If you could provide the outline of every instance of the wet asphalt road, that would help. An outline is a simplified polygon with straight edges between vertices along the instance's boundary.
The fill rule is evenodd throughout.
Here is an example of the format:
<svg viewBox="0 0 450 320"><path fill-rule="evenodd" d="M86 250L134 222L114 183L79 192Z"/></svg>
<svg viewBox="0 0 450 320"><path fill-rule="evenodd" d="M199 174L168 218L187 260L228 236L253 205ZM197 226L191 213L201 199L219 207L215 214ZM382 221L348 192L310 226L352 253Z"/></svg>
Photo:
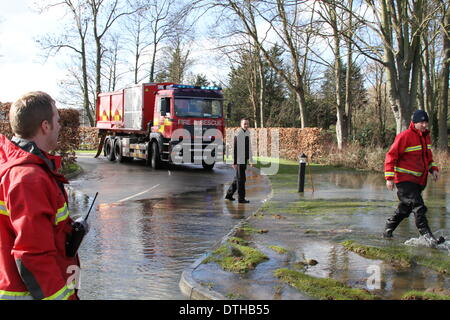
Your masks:
<svg viewBox="0 0 450 320"><path fill-rule="evenodd" d="M219 164L214 169L212 173L206 171L200 166L191 165L175 166L168 170L154 170L146 166L144 161L134 161L130 163L126 163L110 162L101 156L95 159L92 155L79 155L77 160L78 164L82 166L84 173L80 178L70 182L76 189L84 193L93 195L97 191L99 192L98 203L122 202L132 200L164 198L168 195L172 195L187 192L203 191L221 184L228 183L233 180L233 170L228 166L224 164Z"/></svg>
<svg viewBox="0 0 450 320"><path fill-rule="evenodd" d="M83 299L186 299L179 290L178 283L183 270L201 256L226 235L232 227L258 209L270 193L270 186L267 178L259 175L254 171L248 172L247 185L247 198L251 200L250 204L240 204L223 200L225 193L233 178L233 169L225 164L218 165L212 172L205 171L199 166L180 166L167 170L155 171L138 161L124 164L112 163L103 158L93 159L91 154L78 157L78 163L82 166L84 173L71 181L69 189L69 205L73 218L86 213L95 193L99 192L94 212L89 217L91 228L79 251L82 267L79 297Z"/></svg>

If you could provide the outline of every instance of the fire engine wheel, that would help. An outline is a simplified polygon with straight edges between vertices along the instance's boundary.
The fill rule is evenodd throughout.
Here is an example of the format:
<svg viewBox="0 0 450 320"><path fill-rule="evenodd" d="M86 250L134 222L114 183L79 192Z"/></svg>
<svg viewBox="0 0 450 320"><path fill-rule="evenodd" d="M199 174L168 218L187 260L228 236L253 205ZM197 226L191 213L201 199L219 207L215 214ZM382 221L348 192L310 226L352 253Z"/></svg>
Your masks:
<svg viewBox="0 0 450 320"><path fill-rule="evenodd" d="M146 147L146 164L147 166L151 166L151 157L152 151L151 153L152 144L151 142L147 142Z"/></svg>
<svg viewBox="0 0 450 320"><path fill-rule="evenodd" d="M208 164L203 161L202 160L202 165L204 170L209 171L211 171L213 168L215 164L215 162L211 164Z"/></svg>
<svg viewBox="0 0 450 320"><path fill-rule="evenodd" d="M125 162L130 161L134 158L130 157L127 157L122 155L122 143L120 139L116 139L114 146L114 152L116 160L120 162L121 163Z"/></svg>
<svg viewBox="0 0 450 320"><path fill-rule="evenodd" d="M116 157L115 158L114 145L114 139L108 139L105 146L106 156L109 161L115 161Z"/></svg>
<svg viewBox="0 0 450 320"><path fill-rule="evenodd" d="M161 169L162 167L162 165L159 154L159 148L157 142L153 142L151 148L151 167L156 170Z"/></svg>
<svg viewBox="0 0 450 320"><path fill-rule="evenodd" d="M103 154L106 158L108 154L107 150L107 147L109 143L109 138L106 138L103 145Z"/></svg>

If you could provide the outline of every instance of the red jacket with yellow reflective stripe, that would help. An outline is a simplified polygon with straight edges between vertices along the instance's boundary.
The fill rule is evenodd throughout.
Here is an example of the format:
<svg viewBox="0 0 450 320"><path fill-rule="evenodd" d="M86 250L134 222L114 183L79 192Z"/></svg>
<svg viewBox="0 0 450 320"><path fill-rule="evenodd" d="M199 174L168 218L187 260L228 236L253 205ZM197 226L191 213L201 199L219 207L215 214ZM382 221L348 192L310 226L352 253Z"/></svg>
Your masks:
<svg viewBox="0 0 450 320"><path fill-rule="evenodd" d="M431 146L431 141L429 131L422 132L414 128L414 124L412 121L409 128L397 135L393 144L386 155L385 164L385 176L386 180L392 180L396 183L405 182L407 181L426 186L428 173L439 169L433 161Z"/></svg>
<svg viewBox="0 0 450 320"><path fill-rule="evenodd" d="M60 157L52 156L41 151L33 144L33 153L27 152L10 141L4 136L0 134L0 292L0 299L78 299L72 281L75 271L79 272L79 261L77 256L73 258L67 257L65 253L65 244L67 236L71 230L72 221L69 216L66 193L62 184L68 181L56 172L60 165ZM50 169L48 159L55 164L55 170Z"/></svg>

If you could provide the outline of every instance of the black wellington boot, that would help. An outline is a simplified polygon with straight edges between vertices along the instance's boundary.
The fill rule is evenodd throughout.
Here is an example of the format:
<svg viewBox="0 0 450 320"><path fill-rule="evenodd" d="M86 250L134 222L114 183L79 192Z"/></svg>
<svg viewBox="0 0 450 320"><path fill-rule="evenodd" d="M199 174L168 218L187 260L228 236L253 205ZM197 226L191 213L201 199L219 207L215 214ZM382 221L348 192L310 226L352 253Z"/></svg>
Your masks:
<svg viewBox="0 0 450 320"><path fill-rule="evenodd" d="M383 238L388 239L394 238L393 237L393 232L397 227L400 224L401 220L399 219L389 218L386 223L385 230L383 233Z"/></svg>

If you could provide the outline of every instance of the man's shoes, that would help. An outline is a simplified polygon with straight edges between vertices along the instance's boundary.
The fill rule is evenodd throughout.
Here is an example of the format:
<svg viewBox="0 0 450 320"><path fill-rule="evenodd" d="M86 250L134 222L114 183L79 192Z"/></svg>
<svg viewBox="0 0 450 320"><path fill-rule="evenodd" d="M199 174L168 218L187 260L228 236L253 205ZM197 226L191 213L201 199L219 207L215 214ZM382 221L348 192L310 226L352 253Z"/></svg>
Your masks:
<svg viewBox="0 0 450 320"><path fill-rule="evenodd" d="M231 196L226 196L225 199L232 201L236 201L234 200L236 199Z"/></svg>
<svg viewBox="0 0 450 320"><path fill-rule="evenodd" d="M391 239L393 236L393 232L394 230L389 228L385 230L383 234L383 238L387 239Z"/></svg>
<svg viewBox="0 0 450 320"><path fill-rule="evenodd" d="M237 201L240 203L248 203L251 201L244 199L242 200Z"/></svg>

